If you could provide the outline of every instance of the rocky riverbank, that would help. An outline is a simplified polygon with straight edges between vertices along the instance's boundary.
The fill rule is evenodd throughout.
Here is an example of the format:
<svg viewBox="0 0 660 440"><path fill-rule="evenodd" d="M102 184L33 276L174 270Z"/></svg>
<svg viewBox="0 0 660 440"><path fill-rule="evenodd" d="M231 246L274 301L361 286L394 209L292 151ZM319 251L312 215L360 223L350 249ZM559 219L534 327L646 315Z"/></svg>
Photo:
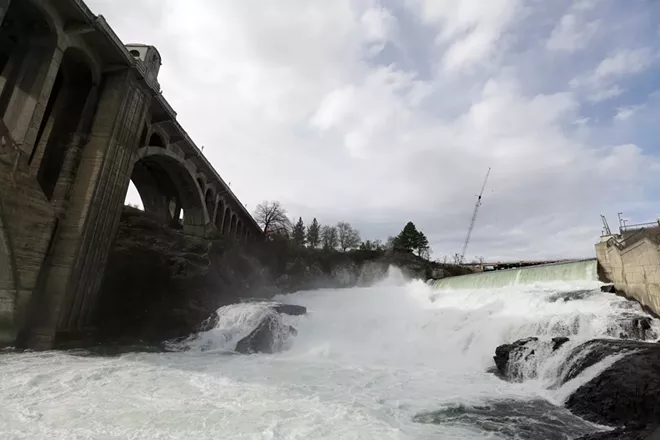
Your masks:
<svg viewBox="0 0 660 440"><path fill-rule="evenodd" d="M413 255L370 251L337 252L293 247L288 242L276 241L253 243L238 243L225 237L202 239L187 236L162 224L142 211L127 208L122 216L119 231L109 259L100 293L100 303L97 319L98 341L105 343L112 341L124 343L146 342L153 343L189 335L210 315L221 306L255 298L272 298L275 294L320 288L351 287L357 285L367 285L385 276L390 265L397 266L410 278L439 278L465 273L465 269L456 266L433 263Z"/></svg>
<svg viewBox="0 0 660 440"><path fill-rule="evenodd" d="M602 361L612 361L604 370L575 390L565 402L565 407L584 419L601 425L610 426L616 430L587 435L581 439L648 439L660 423L660 344L635 340L597 339L580 344L568 353L560 370L555 386L559 387ZM540 358L562 348L569 338L555 339L551 341L541 341L537 338L528 338L497 347L494 359L499 375L506 380L519 381L531 378Z"/></svg>

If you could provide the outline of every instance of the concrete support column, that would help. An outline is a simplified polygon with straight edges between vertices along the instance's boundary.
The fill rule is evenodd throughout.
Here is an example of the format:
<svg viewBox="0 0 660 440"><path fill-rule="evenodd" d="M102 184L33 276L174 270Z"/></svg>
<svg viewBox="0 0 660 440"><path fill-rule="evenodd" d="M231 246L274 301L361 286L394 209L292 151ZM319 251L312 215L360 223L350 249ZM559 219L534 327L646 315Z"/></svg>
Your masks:
<svg viewBox="0 0 660 440"><path fill-rule="evenodd" d="M33 296L31 308L31 318L19 341L20 345L40 349L52 347L56 342L56 335L64 343L67 337L80 338L77 332L84 331L90 323L108 255L116 234L125 196L130 180L133 158L137 151L139 137L150 103L150 96L139 84L133 72L125 70L107 74L104 80L90 134L89 141L82 150L80 164L73 180L69 200L69 204L54 241L51 254L40 275L39 289Z"/></svg>
<svg viewBox="0 0 660 440"><path fill-rule="evenodd" d="M94 113L94 109L98 101L98 86L93 86L87 97L80 121L76 132L71 133L67 141L66 153L64 159L53 194L52 201L55 211L55 215L59 218L65 215L68 209L69 205L70 194L79 165L82 150L88 141L90 127Z"/></svg>
<svg viewBox="0 0 660 440"><path fill-rule="evenodd" d="M217 201L214 205L213 212L211 213L209 213L211 217L210 222L211 223L215 225L215 221L217 217L218 211L218 204Z"/></svg>
<svg viewBox="0 0 660 440"><path fill-rule="evenodd" d="M54 44L46 39L42 41L35 41L30 44L30 48L25 60L22 65L17 84L9 102L8 107L5 113L4 120L13 138L23 152L29 155L31 151L31 146L25 145L24 141L34 115L38 102L43 99L42 92L54 60ZM50 88L55 78L49 82Z"/></svg>
<svg viewBox="0 0 660 440"><path fill-rule="evenodd" d="M51 111L46 115L46 109L51 99L56 99L57 97L51 95L56 92L53 89L63 58L63 52L60 48L56 48L49 65L47 74L29 126L24 141L24 148L30 149L30 168L31 174L36 174L38 171L45 152L46 146L52 130L54 121L54 113L52 109L54 103L51 103Z"/></svg>
<svg viewBox="0 0 660 440"><path fill-rule="evenodd" d="M26 57L27 47L23 47L22 50L16 51L13 53L0 77L0 114L3 120L8 108L9 103L19 83L22 67Z"/></svg>
<svg viewBox="0 0 660 440"><path fill-rule="evenodd" d="M45 114L47 106L53 92L53 87L62 62L63 54L62 48L57 47L54 51L52 56L48 63L44 79L28 126L22 142L22 149L28 152L31 169L31 173L35 174L39 168L45 145L45 141L40 152L38 151L37 138L39 135L40 127L49 121L43 121L44 118L51 116ZM41 138L47 140L49 136L44 136L42 132ZM52 129L52 120L50 126Z"/></svg>
<svg viewBox="0 0 660 440"><path fill-rule="evenodd" d="M220 213L221 217L220 221L218 224L221 226L217 229L220 234L224 234L225 233L224 229L224 225L226 210L226 206L224 202L222 204L222 213Z"/></svg>
<svg viewBox="0 0 660 440"><path fill-rule="evenodd" d="M14 342L16 335L16 316L15 312L18 293L18 278L16 272L16 263L13 248L13 244L6 224L3 205L0 202L0 346L10 345Z"/></svg>

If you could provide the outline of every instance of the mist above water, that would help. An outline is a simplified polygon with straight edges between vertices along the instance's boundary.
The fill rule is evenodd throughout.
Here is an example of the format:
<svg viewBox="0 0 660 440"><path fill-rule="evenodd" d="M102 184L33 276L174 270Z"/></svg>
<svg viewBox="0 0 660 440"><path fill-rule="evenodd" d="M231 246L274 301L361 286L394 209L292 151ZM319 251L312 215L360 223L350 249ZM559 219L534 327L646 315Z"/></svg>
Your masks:
<svg viewBox="0 0 660 440"><path fill-rule="evenodd" d="M435 289L421 281L407 281L394 269L385 280L366 288L316 290L277 297L280 302L307 306L308 316L287 316L283 320L297 329L297 336L284 340L279 354L238 355L231 353L239 339L250 332L265 313L270 313L265 304L249 303L222 308L216 328L186 341L188 351L173 353L129 353L110 358L59 352L39 353L6 353L0 357L0 432L2 438L101 439L415 439L572 438L597 429L559 407L572 389L588 380L613 361L609 358L562 386L555 386L569 350L584 340L616 334L617 318L631 312L644 314L639 307L619 297L599 292L599 283L587 273L580 279L491 288ZM496 346L529 336L538 336L542 342L554 336L571 336L571 341L555 352L548 351L523 373L528 380L520 383L504 382L491 373Z"/></svg>

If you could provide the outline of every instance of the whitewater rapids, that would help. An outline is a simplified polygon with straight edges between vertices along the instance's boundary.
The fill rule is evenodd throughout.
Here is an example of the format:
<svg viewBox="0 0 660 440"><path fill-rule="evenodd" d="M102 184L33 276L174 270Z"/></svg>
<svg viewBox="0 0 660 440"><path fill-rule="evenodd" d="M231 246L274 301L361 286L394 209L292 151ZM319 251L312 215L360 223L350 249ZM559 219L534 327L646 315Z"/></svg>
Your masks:
<svg viewBox="0 0 660 440"><path fill-rule="evenodd" d="M114 356L102 356L84 352L0 353L0 439L229 439L281 440L300 439L430 439L571 438L600 429L571 415L560 406L570 392L607 366L608 359L560 388L552 387L569 347L595 337L612 337L617 317L632 312L645 315L637 305L599 291L599 282L590 279L460 290L436 289L420 281L406 282L395 269L386 280L371 287L301 292L276 298L280 302L307 306L309 315L284 318L299 332L287 340L282 352L274 354L232 355L237 339L253 327L260 307L249 303L221 310L217 328L188 341L188 351L159 353L126 353ZM571 336L570 344L545 358L535 378L519 383L504 382L491 373L495 347L528 336L546 337ZM578 295L561 294L580 290Z"/></svg>

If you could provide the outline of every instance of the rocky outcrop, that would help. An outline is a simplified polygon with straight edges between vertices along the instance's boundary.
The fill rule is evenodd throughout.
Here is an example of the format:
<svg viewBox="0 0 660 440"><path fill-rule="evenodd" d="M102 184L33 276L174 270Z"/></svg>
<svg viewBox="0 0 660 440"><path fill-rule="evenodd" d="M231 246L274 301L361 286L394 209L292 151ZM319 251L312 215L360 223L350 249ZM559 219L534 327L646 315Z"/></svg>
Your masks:
<svg viewBox="0 0 660 440"><path fill-rule="evenodd" d="M102 343L153 343L186 336L197 331L200 324L221 306L237 302L251 296L267 296L277 293L259 261L230 240L219 240L211 241L187 236L162 224L145 213L135 210L126 210L122 216L118 233L106 269L100 292L100 302L95 324L98 329L97 340ZM204 323L213 327L213 321Z"/></svg>
<svg viewBox="0 0 660 440"><path fill-rule="evenodd" d="M390 265L399 266L409 278L426 279L441 269L445 275L465 273L464 268L435 264L409 253L386 253L382 251L362 251L340 252L294 247L287 241L278 240L255 243L238 243L226 237L204 239L187 236L139 210L127 208L121 218L119 230L108 262L100 291L100 300L95 325L98 329L97 342L108 343L153 343L187 336L199 330L213 327L213 312L220 307L250 298L267 299L277 294L320 288L334 288L368 285L385 277Z"/></svg>
<svg viewBox="0 0 660 440"><path fill-rule="evenodd" d="M247 336L242 339L236 344L235 351L242 354L265 353L272 353L280 351L288 337L297 335L297 330L291 326L284 323L278 313L275 313L266 315L252 332Z"/></svg>
<svg viewBox="0 0 660 440"><path fill-rule="evenodd" d="M566 401L566 407L576 414L590 421L613 426L619 426L631 423L640 423L645 424L660 423L660 344L629 341L599 341L592 351L603 353L598 356L604 358L607 354L628 353L624 357L618 360L595 378L578 388Z"/></svg>
<svg viewBox="0 0 660 440"><path fill-rule="evenodd" d="M536 376L535 367L538 361L538 356L549 355L562 347L570 339L566 337L555 337L548 341L542 341L535 337L530 337L513 342L510 344L504 344L497 347L494 358L497 374L504 379L512 381L520 381L531 378Z"/></svg>
<svg viewBox="0 0 660 440"><path fill-rule="evenodd" d="M534 354L534 350L529 350L529 344L533 342L537 342L539 338L533 337L519 340L509 344L504 344L497 347L495 353L494 360L500 376L507 379L512 380L517 379L513 366L512 359L514 353L518 356L523 356L527 359Z"/></svg>
<svg viewBox="0 0 660 440"><path fill-rule="evenodd" d="M632 340L596 339L584 343L572 349L564 362L558 381L558 386L577 377L587 369L612 356L621 356L593 379L582 385L568 397L565 403L567 409L586 420L596 423L620 428L615 431L599 433L583 437L583 439L646 439L660 422L660 344ZM516 381L520 376L515 374L521 363L532 362L539 345L539 338L528 338L497 347L494 359L498 371L503 378ZM568 338L555 338L553 348L566 343Z"/></svg>
<svg viewBox="0 0 660 440"><path fill-rule="evenodd" d="M659 429L652 425L644 426L637 426L633 425L628 427L620 428L611 431L589 434L578 438L577 440L653 440L660 439L660 429Z"/></svg>
<svg viewBox="0 0 660 440"><path fill-rule="evenodd" d="M295 316L306 315L307 311L306 307L298 305L288 304L276 303L272 305L272 309L277 313Z"/></svg>

